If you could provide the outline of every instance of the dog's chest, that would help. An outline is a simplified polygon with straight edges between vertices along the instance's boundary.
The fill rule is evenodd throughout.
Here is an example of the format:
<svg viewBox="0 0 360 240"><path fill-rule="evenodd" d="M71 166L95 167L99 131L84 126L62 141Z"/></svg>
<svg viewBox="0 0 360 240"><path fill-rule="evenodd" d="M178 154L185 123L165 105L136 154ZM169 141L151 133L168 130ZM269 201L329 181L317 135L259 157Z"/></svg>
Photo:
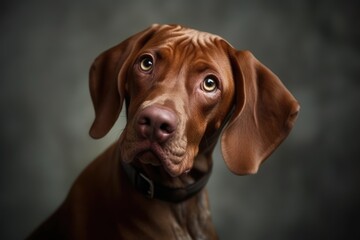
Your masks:
<svg viewBox="0 0 360 240"><path fill-rule="evenodd" d="M187 204L180 204L172 208L173 221L171 221L171 227L175 237L174 239L182 240L195 239L216 239L216 235L214 227L211 220L211 216L208 204L207 197L206 193L203 192L198 196L194 202Z"/></svg>

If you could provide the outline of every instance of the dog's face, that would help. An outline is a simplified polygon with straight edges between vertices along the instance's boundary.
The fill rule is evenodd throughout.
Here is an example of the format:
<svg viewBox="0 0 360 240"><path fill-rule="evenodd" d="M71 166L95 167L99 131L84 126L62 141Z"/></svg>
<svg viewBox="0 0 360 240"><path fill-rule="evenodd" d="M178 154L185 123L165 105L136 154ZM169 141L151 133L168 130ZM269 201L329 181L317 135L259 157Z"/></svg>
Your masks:
<svg viewBox="0 0 360 240"><path fill-rule="evenodd" d="M215 35L173 25L154 25L148 29L135 35L100 55L93 64L90 74L90 88L95 109L96 117L90 133L95 139L101 137L109 131L119 115L124 99L126 103L127 124L120 138L120 150L123 161L130 162L135 161L156 166L162 166L170 176L178 176L191 169L198 153L211 152L224 125L226 119L229 119L222 135L222 152L225 160L231 171L237 174L255 173L258 167L286 136L294 123L299 108L297 103L275 75L258 61L248 52L238 51L230 46L226 41Z"/></svg>
<svg viewBox="0 0 360 240"><path fill-rule="evenodd" d="M132 54L128 71L126 75L125 94L127 102L127 124L120 138L120 147L123 160L128 162L138 160L145 164L162 165L171 176L177 176L191 169L194 159L199 151L200 142L204 139L208 138L220 129L224 120L232 105L234 92L234 84L229 57L222 46L223 40L213 35L186 29L174 29L170 31L160 31L146 42L144 46Z"/></svg>

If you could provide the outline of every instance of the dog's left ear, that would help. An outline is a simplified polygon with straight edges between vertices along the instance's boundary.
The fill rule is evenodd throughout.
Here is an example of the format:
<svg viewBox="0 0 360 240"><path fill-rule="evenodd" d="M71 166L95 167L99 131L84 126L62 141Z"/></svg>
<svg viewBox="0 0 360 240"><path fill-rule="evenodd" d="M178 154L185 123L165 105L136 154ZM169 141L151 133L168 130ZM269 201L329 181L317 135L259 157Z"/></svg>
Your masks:
<svg viewBox="0 0 360 240"><path fill-rule="evenodd" d="M92 65L90 71L89 83L91 96L95 111L95 119L90 130L90 136L96 139L102 137L108 133L116 121L121 111L124 98L125 98L125 86L127 70L131 61L131 56L135 53L152 37L155 32L159 29L160 25L155 24L145 30L134 35L98 56Z"/></svg>
<svg viewBox="0 0 360 240"><path fill-rule="evenodd" d="M238 51L234 50L230 55L235 86L235 107L228 123L223 132L221 143L222 151L224 159L227 165L232 172L239 175L252 174L256 173L260 165L278 146L286 137L289 133L295 121L300 108L296 100L280 81L278 77L262 64L248 51Z"/></svg>

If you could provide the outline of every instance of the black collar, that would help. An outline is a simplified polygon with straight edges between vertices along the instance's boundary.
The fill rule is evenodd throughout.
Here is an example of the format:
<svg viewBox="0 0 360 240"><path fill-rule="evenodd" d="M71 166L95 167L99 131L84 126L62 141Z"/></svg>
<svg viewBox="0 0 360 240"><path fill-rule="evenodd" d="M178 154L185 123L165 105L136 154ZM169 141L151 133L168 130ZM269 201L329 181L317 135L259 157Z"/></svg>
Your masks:
<svg viewBox="0 0 360 240"><path fill-rule="evenodd" d="M202 190L205 186L211 174L211 170L202 176L194 183L187 186L183 188L171 188L155 183L150 179L130 164L127 164L121 161L126 174L131 183L135 189L147 197L151 199L153 198L169 202L178 203L186 200L190 198Z"/></svg>

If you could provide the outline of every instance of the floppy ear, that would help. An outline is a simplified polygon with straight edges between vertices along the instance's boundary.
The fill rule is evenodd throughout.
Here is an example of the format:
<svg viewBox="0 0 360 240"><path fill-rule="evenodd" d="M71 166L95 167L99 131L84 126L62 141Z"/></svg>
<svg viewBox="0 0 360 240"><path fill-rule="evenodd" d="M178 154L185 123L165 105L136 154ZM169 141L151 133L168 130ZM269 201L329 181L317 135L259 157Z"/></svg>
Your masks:
<svg viewBox="0 0 360 240"><path fill-rule="evenodd" d="M129 38L121 43L99 55L95 60L90 69L90 78L89 82L90 88L90 92L95 112L95 119L90 129L90 136L97 139L105 136L115 123L121 111L123 102L125 95L125 86L127 69L131 63L131 56L135 53L148 41L158 28L160 26L154 24L149 28Z"/></svg>
<svg viewBox="0 0 360 240"><path fill-rule="evenodd" d="M278 146L286 137L292 128L297 116L300 107L296 100L280 81L278 77L262 64L248 51L234 51L230 56L232 65L235 84L235 103L234 110L227 125L224 130L221 141L222 152L226 164L233 173L241 175L248 174L253 174L257 172L260 165Z"/></svg>

